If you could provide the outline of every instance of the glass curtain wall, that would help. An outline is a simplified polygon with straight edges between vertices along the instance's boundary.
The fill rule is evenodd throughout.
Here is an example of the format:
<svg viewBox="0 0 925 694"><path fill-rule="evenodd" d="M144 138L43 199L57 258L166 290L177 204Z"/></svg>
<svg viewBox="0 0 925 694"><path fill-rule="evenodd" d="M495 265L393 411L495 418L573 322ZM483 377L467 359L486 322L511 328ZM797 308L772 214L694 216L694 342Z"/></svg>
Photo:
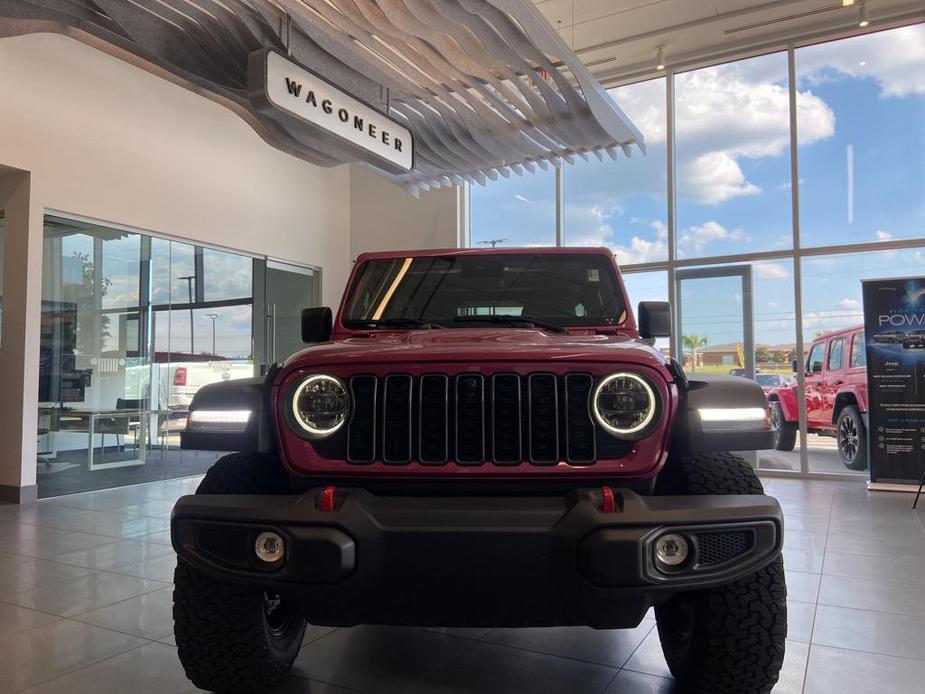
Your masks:
<svg viewBox="0 0 925 694"><path fill-rule="evenodd" d="M798 472L867 474L850 468L839 457L831 414L815 410L813 375L806 370L810 350L820 343L826 367L864 379L866 366L853 345L862 345L861 278L921 275L925 264L925 58L917 48L925 44L925 25L919 23L687 71L669 71L668 77L616 88L609 91L647 138L648 156L601 162L595 158L562 168L558 184L505 181L498 191L473 187L470 195L471 243L483 240L484 221L496 217L496 202L512 185L533 191L532 207L551 211L542 225L532 226L526 217L519 218L520 235L504 234L504 245L546 244L558 234L564 245L606 245L615 251L632 303L647 299L671 299L678 323L673 345L662 345L691 369L740 374L757 380L772 399L775 389L791 389L799 406L787 425L794 434L791 445L759 454L755 462L761 468ZM555 229L558 190L561 222Z"/></svg>
<svg viewBox="0 0 925 694"><path fill-rule="evenodd" d="M179 431L185 426L188 407L195 392L206 383L254 375L253 324L253 282L254 258L48 215L45 220L39 380L37 479L41 497L203 473L220 454L179 450Z"/></svg>

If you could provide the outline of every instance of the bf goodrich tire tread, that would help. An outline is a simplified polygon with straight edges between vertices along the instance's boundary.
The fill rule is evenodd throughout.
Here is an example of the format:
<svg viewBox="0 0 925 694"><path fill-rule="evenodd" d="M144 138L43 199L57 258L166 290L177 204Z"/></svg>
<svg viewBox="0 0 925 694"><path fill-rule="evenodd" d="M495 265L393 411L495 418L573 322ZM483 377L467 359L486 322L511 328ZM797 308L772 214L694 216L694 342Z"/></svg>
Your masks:
<svg viewBox="0 0 925 694"><path fill-rule="evenodd" d="M659 633L667 663L682 692L696 694L768 694L776 683L783 663L787 628L786 589L782 558L778 557L774 562L753 574L731 584L711 589L681 593L655 608ZM762 494L763 489L760 481L746 460L728 453L695 453L672 457L659 479L657 494ZM690 629L690 639L681 637L686 629Z"/></svg>
<svg viewBox="0 0 925 694"><path fill-rule="evenodd" d="M259 692L272 686L286 675L299 651L305 628L305 620L295 613L283 632L272 636L266 625L263 591L258 588L231 584L214 578L178 559L174 580L173 613L178 654L188 678L199 688L224 694ZM221 458L207 473L196 494L276 494L288 491L288 477L274 456L255 453L236 453Z"/></svg>

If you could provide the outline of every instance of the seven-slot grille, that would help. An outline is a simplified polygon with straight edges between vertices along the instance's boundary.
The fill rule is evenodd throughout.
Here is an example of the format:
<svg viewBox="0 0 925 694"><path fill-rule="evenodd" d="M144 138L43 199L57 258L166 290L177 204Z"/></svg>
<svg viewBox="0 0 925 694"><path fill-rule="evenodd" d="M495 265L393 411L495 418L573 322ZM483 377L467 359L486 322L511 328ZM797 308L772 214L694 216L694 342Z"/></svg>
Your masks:
<svg viewBox="0 0 925 694"><path fill-rule="evenodd" d="M399 466L415 461L425 465L442 465L453 462L459 465L516 465L526 462L535 466L555 465L562 461L572 465L592 465L600 458L620 458L630 450L630 444L599 433L588 408L595 381L590 374L574 373L561 377L548 373L497 373L488 375L466 372L454 375L435 373L413 377L407 374L356 375L348 380L353 405L346 433L346 460L353 464L368 464L378 461Z"/></svg>

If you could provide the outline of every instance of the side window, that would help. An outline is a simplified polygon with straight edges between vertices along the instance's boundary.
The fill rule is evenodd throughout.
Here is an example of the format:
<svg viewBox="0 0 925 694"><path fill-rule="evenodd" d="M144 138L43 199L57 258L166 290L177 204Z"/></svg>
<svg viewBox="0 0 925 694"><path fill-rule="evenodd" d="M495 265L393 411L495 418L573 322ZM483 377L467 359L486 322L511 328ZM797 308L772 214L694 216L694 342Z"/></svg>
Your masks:
<svg viewBox="0 0 925 694"><path fill-rule="evenodd" d="M865 333L861 332L853 334L850 363L850 367L866 367Z"/></svg>
<svg viewBox="0 0 925 694"><path fill-rule="evenodd" d="M844 360L844 356L845 338L839 338L832 341L830 345L827 370L838 370L843 368Z"/></svg>
<svg viewBox="0 0 925 694"><path fill-rule="evenodd" d="M821 373L824 355L824 349L825 343L817 343L812 349L807 362L807 373Z"/></svg>

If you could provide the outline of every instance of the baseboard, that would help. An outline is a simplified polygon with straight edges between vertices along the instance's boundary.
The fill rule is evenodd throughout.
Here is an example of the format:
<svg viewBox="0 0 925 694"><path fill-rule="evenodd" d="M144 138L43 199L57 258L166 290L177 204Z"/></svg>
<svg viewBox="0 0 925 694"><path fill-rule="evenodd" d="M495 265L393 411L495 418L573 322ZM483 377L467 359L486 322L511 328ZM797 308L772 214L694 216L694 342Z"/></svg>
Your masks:
<svg viewBox="0 0 925 694"><path fill-rule="evenodd" d="M0 502L23 504L32 503L37 501L37 485L30 485L22 487L10 485L0 485Z"/></svg>

